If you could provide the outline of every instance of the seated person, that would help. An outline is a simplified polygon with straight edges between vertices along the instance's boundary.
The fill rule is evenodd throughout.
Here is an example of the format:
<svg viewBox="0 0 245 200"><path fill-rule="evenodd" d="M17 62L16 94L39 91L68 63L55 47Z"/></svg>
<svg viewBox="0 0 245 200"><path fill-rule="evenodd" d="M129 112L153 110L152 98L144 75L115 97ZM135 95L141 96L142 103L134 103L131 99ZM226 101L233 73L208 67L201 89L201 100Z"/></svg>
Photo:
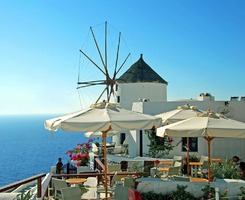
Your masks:
<svg viewBox="0 0 245 200"><path fill-rule="evenodd" d="M232 160L231 158L231 163L233 163L235 165L239 164L239 162L240 158L237 156L233 156Z"/></svg>
<svg viewBox="0 0 245 200"><path fill-rule="evenodd" d="M243 180L245 180L245 162L240 162L239 169L240 167L240 178Z"/></svg>

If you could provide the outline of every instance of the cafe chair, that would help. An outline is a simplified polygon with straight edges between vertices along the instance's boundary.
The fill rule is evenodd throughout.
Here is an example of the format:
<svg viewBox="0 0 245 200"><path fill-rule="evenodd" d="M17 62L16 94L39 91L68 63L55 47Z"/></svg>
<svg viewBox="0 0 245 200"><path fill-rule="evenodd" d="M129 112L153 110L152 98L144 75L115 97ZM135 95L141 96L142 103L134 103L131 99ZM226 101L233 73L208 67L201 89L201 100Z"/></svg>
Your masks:
<svg viewBox="0 0 245 200"><path fill-rule="evenodd" d="M63 188L68 188L68 186L65 180L60 179L52 178L52 181L54 189L54 196L56 200L56 198L60 199L62 197L61 190Z"/></svg>
<svg viewBox="0 0 245 200"><path fill-rule="evenodd" d="M123 185L123 181L121 181L122 177L125 177L125 175L118 175L117 172L116 172L113 177L111 183L111 185L108 181L107 190L108 196L112 196L114 194L116 186L119 185ZM100 195L101 193L105 193L105 189L104 185L98 185L97 189L97 193L98 199L100 199ZM110 179L108 176L108 180Z"/></svg>
<svg viewBox="0 0 245 200"><path fill-rule="evenodd" d="M91 170L90 171L90 166L78 166L77 169L77 174L79 174L83 172L90 172Z"/></svg>
<svg viewBox="0 0 245 200"><path fill-rule="evenodd" d="M171 167L169 168L167 173L165 175L165 172L162 176L161 174L161 179L169 179L173 176L178 176L180 173L180 168L182 167L178 166L176 167Z"/></svg>
<svg viewBox="0 0 245 200"><path fill-rule="evenodd" d="M123 185L127 187L134 187L135 186L135 182L133 178L131 177L124 177Z"/></svg>
<svg viewBox="0 0 245 200"><path fill-rule="evenodd" d="M49 171L53 174L56 174L56 166L51 166L51 170Z"/></svg>
<svg viewBox="0 0 245 200"><path fill-rule="evenodd" d="M117 200L128 200L128 191L129 187L124 186L120 185L116 185L115 190L115 192L112 199Z"/></svg>
<svg viewBox="0 0 245 200"><path fill-rule="evenodd" d="M83 184L88 191L82 195L82 199L97 199L97 191L98 179L95 177L88 177L86 182Z"/></svg>
<svg viewBox="0 0 245 200"><path fill-rule="evenodd" d="M121 170L121 164L114 164L112 165L108 165L108 171L111 172L120 172Z"/></svg>
<svg viewBox="0 0 245 200"><path fill-rule="evenodd" d="M174 156L173 159L175 161L181 162L182 160L182 156Z"/></svg>
<svg viewBox="0 0 245 200"><path fill-rule="evenodd" d="M81 200L81 189L78 187L70 187L66 188L62 188L61 191L62 196L62 200Z"/></svg>
<svg viewBox="0 0 245 200"><path fill-rule="evenodd" d="M177 167L183 166L182 165L182 163L178 161L174 161L174 165L172 166Z"/></svg>
<svg viewBox="0 0 245 200"><path fill-rule="evenodd" d="M199 173L198 171L198 175L199 175L203 178L208 178L208 161L204 161L202 166L201 167Z"/></svg>

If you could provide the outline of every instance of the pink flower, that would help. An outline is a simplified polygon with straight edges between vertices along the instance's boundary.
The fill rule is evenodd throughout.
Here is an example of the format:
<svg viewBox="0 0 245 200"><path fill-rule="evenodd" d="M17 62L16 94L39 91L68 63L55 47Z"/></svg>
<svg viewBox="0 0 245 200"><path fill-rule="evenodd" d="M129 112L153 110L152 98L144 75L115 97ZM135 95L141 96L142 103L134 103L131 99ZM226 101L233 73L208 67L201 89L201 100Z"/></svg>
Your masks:
<svg viewBox="0 0 245 200"><path fill-rule="evenodd" d="M208 193L207 197L210 198L212 198L212 193Z"/></svg>
<svg viewBox="0 0 245 200"><path fill-rule="evenodd" d="M68 154L69 154L70 160L77 161L77 166L83 165L87 165L89 161L89 150L91 149L92 145L90 143L95 139L90 138L87 143L81 143L77 144L77 145L73 150L69 150L65 153Z"/></svg>
<svg viewBox="0 0 245 200"><path fill-rule="evenodd" d="M154 161L157 166L160 162L159 160L158 160L156 160Z"/></svg>

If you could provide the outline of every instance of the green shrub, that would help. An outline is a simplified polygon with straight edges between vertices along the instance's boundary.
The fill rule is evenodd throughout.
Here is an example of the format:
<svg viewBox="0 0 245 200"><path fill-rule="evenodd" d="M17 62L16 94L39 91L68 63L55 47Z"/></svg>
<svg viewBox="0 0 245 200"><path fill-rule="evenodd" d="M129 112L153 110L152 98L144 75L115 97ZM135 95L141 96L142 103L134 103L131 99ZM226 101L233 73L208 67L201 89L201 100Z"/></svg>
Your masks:
<svg viewBox="0 0 245 200"><path fill-rule="evenodd" d="M240 189L242 193L242 194L239 195L238 200L245 200L245 188L243 187L240 188Z"/></svg>
<svg viewBox="0 0 245 200"><path fill-rule="evenodd" d="M237 172L237 166L227 160L223 161L225 162L219 163L211 163L211 170L212 176L216 178L227 179L238 179L239 177L238 173Z"/></svg>
<svg viewBox="0 0 245 200"><path fill-rule="evenodd" d="M33 195L32 196L31 191L26 192L28 193L22 192L22 193L17 195L17 197L13 200L30 200Z"/></svg>
<svg viewBox="0 0 245 200"><path fill-rule="evenodd" d="M215 198L215 188L210 186L211 185L207 185L203 188L202 189L202 190L204 193L202 197L200 197L201 200L204 199L202 200L207 199L211 199ZM220 199L226 199L228 191L226 190L222 191L224 192L219 191L219 195Z"/></svg>
<svg viewBox="0 0 245 200"><path fill-rule="evenodd" d="M185 188L186 190L187 186L181 186L177 185L177 190L175 191L170 192L165 194L159 193L158 194L151 191L146 193L141 193L142 199L143 200L198 200L198 198L196 198L190 193L185 191Z"/></svg>

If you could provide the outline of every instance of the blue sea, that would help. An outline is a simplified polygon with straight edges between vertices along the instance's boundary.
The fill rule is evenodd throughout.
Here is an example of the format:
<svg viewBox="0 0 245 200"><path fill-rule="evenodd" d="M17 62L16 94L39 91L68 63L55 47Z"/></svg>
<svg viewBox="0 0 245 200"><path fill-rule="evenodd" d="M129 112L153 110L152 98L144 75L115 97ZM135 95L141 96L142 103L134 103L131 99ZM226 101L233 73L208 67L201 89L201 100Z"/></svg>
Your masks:
<svg viewBox="0 0 245 200"><path fill-rule="evenodd" d="M69 156L65 154L67 150L73 149L78 143L86 142L88 138L84 136L84 133L74 132L66 132L59 130L56 132L50 132L44 128L44 121L57 116L51 115L16 115L14 116L0 116L0 187L41 173L46 173L50 171L51 166L56 164L58 157L62 157L63 164L66 164L69 160ZM100 142L99 139L96 140Z"/></svg>

